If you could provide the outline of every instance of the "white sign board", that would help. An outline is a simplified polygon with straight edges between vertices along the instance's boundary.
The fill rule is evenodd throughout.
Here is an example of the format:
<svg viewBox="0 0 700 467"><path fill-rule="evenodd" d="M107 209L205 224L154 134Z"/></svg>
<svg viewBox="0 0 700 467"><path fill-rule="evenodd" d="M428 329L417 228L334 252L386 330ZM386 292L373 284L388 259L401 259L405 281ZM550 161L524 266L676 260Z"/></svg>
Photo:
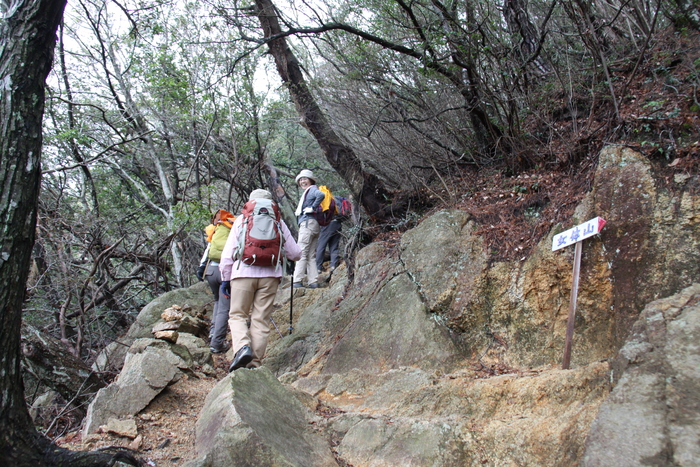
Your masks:
<svg viewBox="0 0 700 467"><path fill-rule="evenodd" d="M606 222L602 217L597 217L570 229L553 237L552 251L554 251L574 244L599 233L602 229Z"/></svg>

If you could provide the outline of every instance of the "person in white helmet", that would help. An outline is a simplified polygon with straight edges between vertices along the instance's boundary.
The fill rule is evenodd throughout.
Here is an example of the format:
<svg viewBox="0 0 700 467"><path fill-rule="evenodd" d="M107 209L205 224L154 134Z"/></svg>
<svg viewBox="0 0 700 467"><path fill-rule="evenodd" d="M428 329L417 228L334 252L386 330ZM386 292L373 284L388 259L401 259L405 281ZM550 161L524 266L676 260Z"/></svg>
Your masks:
<svg viewBox="0 0 700 467"><path fill-rule="evenodd" d="M299 202L295 213L298 221L299 231L297 243L302 251L301 259L296 262L293 278L293 288L303 287L303 281L306 276L308 288L318 288L318 270L316 262L316 251L321 227L315 217L315 211L324 199L324 193L317 188L315 178L311 170L303 169L296 177L296 182L304 191Z"/></svg>

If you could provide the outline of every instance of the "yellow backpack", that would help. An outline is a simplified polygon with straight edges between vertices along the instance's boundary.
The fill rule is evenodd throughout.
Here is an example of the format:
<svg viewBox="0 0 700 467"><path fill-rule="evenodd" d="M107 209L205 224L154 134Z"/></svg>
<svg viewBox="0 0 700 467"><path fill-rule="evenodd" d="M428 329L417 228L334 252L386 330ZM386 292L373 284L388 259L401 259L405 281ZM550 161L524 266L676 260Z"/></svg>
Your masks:
<svg viewBox="0 0 700 467"><path fill-rule="evenodd" d="M324 198L314 214L314 215L320 226L326 226L331 222L337 211L335 198L328 187L324 185L317 188L324 193Z"/></svg>
<svg viewBox="0 0 700 467"><path fill-rule="evenodd" d="M226 242L235 218L230 212L220 209L216 214L213 220L213 224L215 228L211 233L207 240L210 242L209 254L208 256L211 261L220 261L222 252Z"/></svg>

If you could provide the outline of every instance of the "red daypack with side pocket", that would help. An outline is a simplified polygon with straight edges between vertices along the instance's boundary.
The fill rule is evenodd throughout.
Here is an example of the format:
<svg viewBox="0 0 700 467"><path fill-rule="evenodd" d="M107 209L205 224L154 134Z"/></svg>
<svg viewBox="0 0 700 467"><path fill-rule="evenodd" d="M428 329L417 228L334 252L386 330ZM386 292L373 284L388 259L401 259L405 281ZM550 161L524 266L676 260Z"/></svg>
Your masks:
<svg viewBox="0 0 700 467"><path fill-rule="evenodd" d="M283 245L284 239L281 227L281 221L279 209L277 203L272 200L259 198L248 201L244 206L242 212L242 222L238 242L238 246L234 254L234 260L239 260L247 265L264 266L278 266L283 258Z"/></svg>

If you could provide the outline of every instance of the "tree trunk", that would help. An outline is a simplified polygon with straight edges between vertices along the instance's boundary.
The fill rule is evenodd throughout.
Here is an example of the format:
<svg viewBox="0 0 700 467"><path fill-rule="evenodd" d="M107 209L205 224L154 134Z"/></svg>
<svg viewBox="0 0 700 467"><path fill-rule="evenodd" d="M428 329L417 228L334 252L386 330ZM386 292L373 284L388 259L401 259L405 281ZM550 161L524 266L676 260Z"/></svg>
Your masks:
<svg viewBox="0 0 700 467"><path fill-rule="evenodd" d="M300 116L302 125L314 136L330 164L348 185L351 191L369 215L378 220L386 219L387 215L383 209L387 204L388 194L381 181L374 175L364 171L360 160L351 148L344 144L335 132L316 102L307 85L297 59L289 47L285 38L280 36L268 42L268 46L276 64L279 75L288 88ZM265 38L269 38L282 32L274 5L271 0L255 0L255 11L261 25Z"/></svg>
<svg viewBox="0 0 700 467"><path fill-rule="evenodd" d="M281 183L276 169L270 160L265 160L264 165L265 171L267 174L268 183L275 199L278 203L281 213L283 219L287 225L293 237L297 239L298 233L296 218L294 213L295 209L295 201L288 196Z"/></svg>
<svg viewBox="0 0 700 467"><path fill-rule="evenodd" d="M57 26L61 20L66 0L21 0L0 3L0 115L0 246L0 333L3 337L0 341L0 464L14 467L54 465L108 465L108 459L126 456L122 453L74 453L58 448L35 430L25 403L20 368L20 333L22 309L35 234L36 218L41 173L40 160L42 141L42 120L44 108L45 81L52 64ZM132 456L126 455L132 465L139 464Z"/></svg>
<svg viewBox="0 0 700 467"><path fill-rule="evenodd" d="M0 432L0 455L4 465L26 465L36 462L48 445L35 431L25 403L20 368L20 333L22 306L35 234L36 214L40 184L40 159L42 140L42 120L44 105L44 83L52 63L56 29L62 16L65 0L38 0L32 2L10 3L16 9L8 10L7 3L3 2L0 26L0 97L0 203L2 242L0 266L0 332L4 336L0 343L0 419L3 428Z"/></svg>
<svg viewBox="0 0 700 467"><path fill-rule="evenodd" d="M504 0L503 14L509 29L513 35L515 40L520 36L520 60L522 64L531 64L533 70L539 74L548 73L550 69L546 62L540 57L537 54L539 46L540 38L533 23L531 22L527 7L527 0Z"/></svg>

